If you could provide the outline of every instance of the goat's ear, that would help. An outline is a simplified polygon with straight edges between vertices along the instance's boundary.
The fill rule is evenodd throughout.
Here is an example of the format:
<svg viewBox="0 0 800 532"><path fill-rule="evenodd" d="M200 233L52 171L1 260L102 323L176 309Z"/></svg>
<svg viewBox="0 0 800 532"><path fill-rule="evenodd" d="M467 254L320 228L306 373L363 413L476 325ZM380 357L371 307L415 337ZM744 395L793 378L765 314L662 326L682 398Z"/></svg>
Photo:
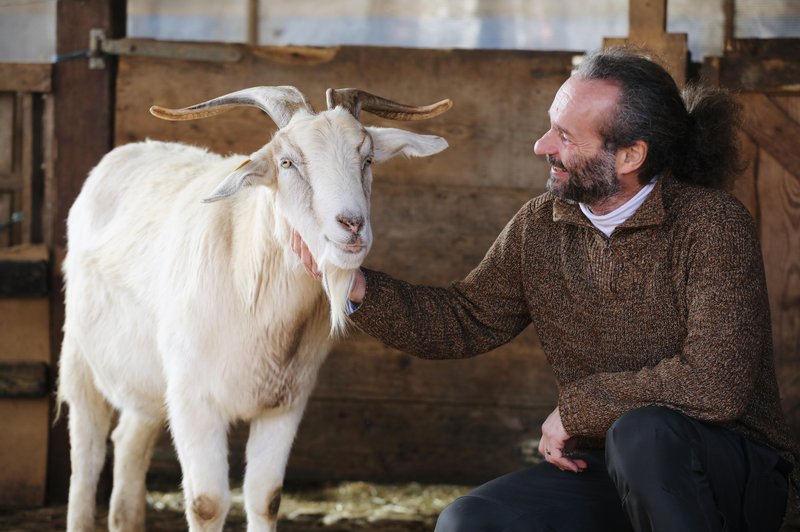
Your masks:
<svg viewBox="0 0 800 532"><path fill-rule="evenodd" d="M440 152L448 147L447 141L442 137L418 134L400 129L392 128L366 127L373 140L374 161L378 163L388 160L398 155L418 157L426 157Z"/></svg>
<svg viewBox="0 0 800 532"><path fill-rule="evenodd" d="M275 176L275 170L271 161L263 158L254 160L248 159L241 164L219 184L211 194L202 200L205 203L217 201L233 195L246 186L259 185L269 186L274 182Z"/></svg>

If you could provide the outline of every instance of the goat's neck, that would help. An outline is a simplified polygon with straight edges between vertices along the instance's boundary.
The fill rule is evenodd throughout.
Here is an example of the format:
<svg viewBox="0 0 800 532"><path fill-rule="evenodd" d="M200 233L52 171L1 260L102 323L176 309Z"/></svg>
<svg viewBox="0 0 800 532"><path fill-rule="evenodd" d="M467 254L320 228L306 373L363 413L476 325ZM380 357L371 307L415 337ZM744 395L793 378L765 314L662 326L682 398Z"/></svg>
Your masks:
<svg viewBox="0 0 800 532"><path fill-rule="evenodd" d="M308 276L300 265L290 246L291 228L275 204L275 197L268 189L249 190L239 198L233 215L238 218L234 224L233 247L237 291L244 302L255 312L263 305L287 305L298 304L305 307L310 301L315 305L321 303L323 294L319 284ZM289 313L295 309L285 308Z"/></svg>

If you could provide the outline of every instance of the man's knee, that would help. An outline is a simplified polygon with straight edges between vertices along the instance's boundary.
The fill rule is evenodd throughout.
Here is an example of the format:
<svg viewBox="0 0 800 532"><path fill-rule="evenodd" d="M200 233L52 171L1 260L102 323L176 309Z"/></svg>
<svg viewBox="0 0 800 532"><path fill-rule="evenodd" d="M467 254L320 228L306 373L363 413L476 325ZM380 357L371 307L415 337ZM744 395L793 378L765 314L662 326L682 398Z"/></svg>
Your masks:
<svg viewBox="0 0 800 532"><path fill-rule="evenodd" d="M501 529L502 523L508 521L510 517L505 510L494 503L479 496L466 495L457 499L445 508L438 518L434 532L462 532L466 531L485 532Z"/></svg>
<svg viewBox="0 0 800 532"><path fill-rule="evenodd" d="M690 457L691 420L683 414L669 408L657 406L649 406L630 411L619 418L608 431L606 437L606 463L613 480L621 475L627 478L643 475L649 480L663 467L668 467L673 458Z"/></svg>
<svg viewBox="0 0 800 532"><path fill-rule="evenodd" d="M439 516L436 523L435 532L450 532L468 529L468 525L478 512L476 499L472 497L467 496L458 498L444 509Z"/></svg>

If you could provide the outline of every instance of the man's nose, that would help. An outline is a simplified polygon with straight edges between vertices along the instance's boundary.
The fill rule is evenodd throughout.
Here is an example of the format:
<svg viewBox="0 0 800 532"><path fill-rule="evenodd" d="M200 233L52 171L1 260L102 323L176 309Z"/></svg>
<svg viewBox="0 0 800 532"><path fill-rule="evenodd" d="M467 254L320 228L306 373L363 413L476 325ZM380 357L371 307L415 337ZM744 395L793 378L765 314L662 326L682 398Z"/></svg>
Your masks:
<svg viewBox="0 0 800 532"><path fill-rule="evenodd" d="M555 145L552 141L552 138L550 134L553 130L550 130L544 134L544 135L534 142L533 150L536 155L541 155L552 154L556 153Z"/></svg>

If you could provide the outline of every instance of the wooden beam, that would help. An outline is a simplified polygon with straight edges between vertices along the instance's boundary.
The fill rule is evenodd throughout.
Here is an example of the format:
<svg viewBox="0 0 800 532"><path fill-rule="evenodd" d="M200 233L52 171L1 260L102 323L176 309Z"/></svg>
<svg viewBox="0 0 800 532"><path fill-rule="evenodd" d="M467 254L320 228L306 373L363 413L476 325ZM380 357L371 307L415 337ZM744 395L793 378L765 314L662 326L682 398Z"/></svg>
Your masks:
<svg viewBox="0 0 800 532"><path fill-rule="evenodd" d="M248 4L247 23L248 29L247 42L252 45L257 45L259 42L259 24L260 20L259 9L259 0L247 0Z"/></svg>
<svg viewBox="0 0 800 532"><path fill-rule="evenodd" d="M65 254L66 238L66 216L89 171L112 146L112 138L114 115L114 86L116 75L116 58L106 57L106 69L92 70L88 69L88 58L80 57L55 64L53 80L54 113L53 134L56 141L53 160L54 184L53 227L52 234L55 262L52 267L51 336L53 367L57 367L57 360L62 337L61 331L64 319L60 258ZM88 48L90 28L104 29L107 38L119 38L125 35L127 0L58 0L56 6L56 55L63 56ZM51 433L48 472L48 498L50 502L66 501L69 476L68 440L63 419Z"/></svg>
<svg viewBox="0 0 800 532"><path fill-rule="evenodd" d="M52 88L52 65L41 63L0 63L0 92L50 92Z"/></svg>
<svg viewBox="0 0 800 532"><path fill-rule="evenodd" d="M666 33L666 12L667 0L629 0L629 36L625 38L604 38L604 47L620 45L632 45L642 47L654 53L659 61L670 73L680 88L685 84L688 52L687 33Z"/></svg>
<svg viewBox="0 0 800 532"><path fill-rule="evenodd" d="M18 246L0 251L0 297L21 297L46 296L49 292L49 271L47 250L42 246Z"/></svg>
<svg viewBox="0 0 800 532"><path fill-rule="evenodd" d="M795 92L800 91L800 58L797 53L800 48L800 39L737 39L728 45L724 57L717 59L719 83L724 87L742 91Z"/></svg>
<svg viewBox="0 0 800 532"><path fill-rule="evenodd" d="M743 129L755 142L762 149L768 153L784 168L800 178L800 153L797 148L797 141L800 137L800 124L786 113L766 95L761 93L741 93L739 98L744 108L744 118Z"/></svg>
<svg viewBox="0 0 800 532"><path fill-rule="evenodd" d="M1 361L0 366L0 398L41 398L50 393L50 381L48 377L48 365L41 362L19 362Z"/></svg>

